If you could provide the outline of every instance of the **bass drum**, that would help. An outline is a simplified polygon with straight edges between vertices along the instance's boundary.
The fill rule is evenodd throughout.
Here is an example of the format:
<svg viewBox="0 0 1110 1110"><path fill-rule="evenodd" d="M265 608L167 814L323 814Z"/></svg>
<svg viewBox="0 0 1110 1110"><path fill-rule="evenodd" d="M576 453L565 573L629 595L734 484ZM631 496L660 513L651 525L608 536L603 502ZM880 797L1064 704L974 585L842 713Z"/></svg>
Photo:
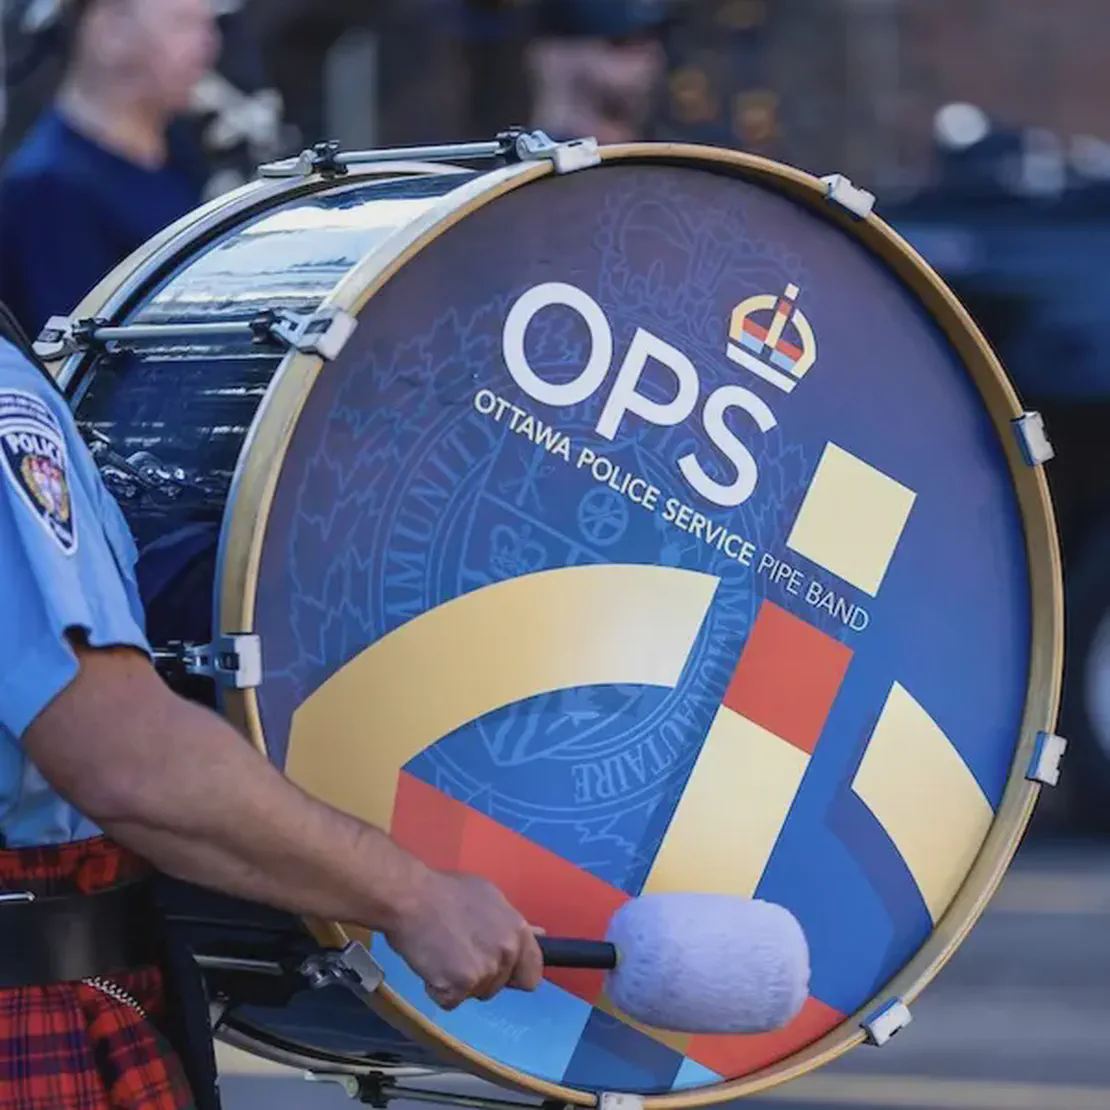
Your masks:
<svg viewBox="0 0 1110 1110"><path fill-rule="evenodd" d="M178 915L227 1010L223 1032L240 1044L335 1072L387 1064L451 1066L542 1097L591 1106L604 1091L638 1094L653 1108L710 1105L774 1085L901 1028L911 1002L960 944L1003 876L1053 764L1061 662L1061 586L1055 527L1041 464L1050 452L979 333L945 287L850 184L710 147L645 144L562 153L481 171L422 164L296 170L250 185L182 222L110 276L74 314L102 323L71 330L86 348L58 360L57 372L137 537L151 634L181 690L214 702L278 767L315 796L381 826L433 865L483 873L549 934L600 938L613 911L640 892L694 890L763 897L791 908L810 938L813 994L789 1028L759 1036L685 1036L638 1026L614 1010L598 973L551 972L539 990L441 1013L383 938L179 891ZM367 944L386 976L369 1009L344 990L295 991L281 969L352 941ZM191 674L207 658L219 682Z"/></svg>

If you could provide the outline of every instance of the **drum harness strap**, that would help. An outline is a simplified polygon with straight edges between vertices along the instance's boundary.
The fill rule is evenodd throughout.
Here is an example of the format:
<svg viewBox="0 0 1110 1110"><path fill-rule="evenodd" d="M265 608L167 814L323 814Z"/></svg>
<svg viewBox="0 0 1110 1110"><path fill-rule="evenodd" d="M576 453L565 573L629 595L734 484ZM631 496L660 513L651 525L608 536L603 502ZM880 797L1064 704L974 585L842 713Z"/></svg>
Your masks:
<svg viewBox="0 0 1110 1110"><path fill-rule="evenodd" d="M142 879L95 893L58 894L39 898L32 892L0 893L0 989L84 980L97 987L113 973L158 963L161 955L159 944L161 927L152 895L150 880Z"/></svg>
<svg viewBox="0 0 1110 1110"><path fill-rule="evenodd" d="M159 968L163 984L162 1018L156 1023L172 1045L188 1078L196 1110L219 1110L218 1081L206 991L192 952L166 928L166 919L158 901L153 873L96 891L55 891L39 896L33 890L17 891L15 877L0 894L0 991L81 983L96 990L149 1021L145 1006L116 979L144 968Z"/></svg>

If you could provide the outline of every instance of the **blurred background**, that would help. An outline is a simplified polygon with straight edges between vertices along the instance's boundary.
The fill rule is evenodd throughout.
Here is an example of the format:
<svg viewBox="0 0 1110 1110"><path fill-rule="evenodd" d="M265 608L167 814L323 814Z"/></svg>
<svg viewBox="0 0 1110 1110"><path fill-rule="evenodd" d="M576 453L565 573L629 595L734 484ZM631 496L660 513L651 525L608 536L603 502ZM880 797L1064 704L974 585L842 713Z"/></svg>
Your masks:
<svg viewBox="0 0 1110 1110"><path fill-rule="evenodd" d="M251 177L257 164L330 138L348 148L490 138L509 125L540 126L556 137L595 135L601 140L680 139L757 152L819 174L842 173L878 196L878 211L944 275L998 350L1027 407L1043 412L1058 455L1049 468L1064 551L1068 610L1066 691L1060 730L1071 743L1060 787L1046 794L1011 877L982 924L920 1004L920 1024L888 1050L863 1050L771 1101L809 1106L1110 1108L1110 467L1110 350L1102 345L1110 312L1110 4L1105 0L253 0L221 0L218 62L193 92L193 109L175 124L187 138L203 195L214 196ZM3 0L0 171L54 97L63 69L63 51L50 44L68 5L57 0ZM284 1079L242 1078L242 1061L229 1063L228 1100L233 1105L339 1106L342 1092L286 1088Z"/></svg>

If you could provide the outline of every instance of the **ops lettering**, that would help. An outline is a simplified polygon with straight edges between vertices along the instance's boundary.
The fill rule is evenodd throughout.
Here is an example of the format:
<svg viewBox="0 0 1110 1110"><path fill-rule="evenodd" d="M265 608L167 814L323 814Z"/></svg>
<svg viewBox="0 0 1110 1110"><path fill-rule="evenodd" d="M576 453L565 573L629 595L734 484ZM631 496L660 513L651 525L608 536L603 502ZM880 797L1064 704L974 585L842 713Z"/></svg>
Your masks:
<svg viewBox="0 0 1110 1110"><path fill-rule="evenodd" d="M745 413L760 433L774 429L778 421L764 400L739 384L719 387L702 400L702 388L698 371L691 359L672 345L643 328L638 328L617 369L594 430L610 442L616 438L625 419L632 416L657 427L676 426L692 417L700 404L699 418L708 439L730 465L735 475L726 484L711 477L692 450L676 462L683 478L701 497L722 508L734 508L752 496L758 482L758 467L751 452L726 423L726 417L734 410ZM584 291L566 282L545 282L526 291L510 308L503 331L503 354L508 371L518 386L536 402L553 407L578 405L595 395L604 385L613 366L615 345L612 329L602 307ZM558 307L576 312L590 332L590 355L578 375L570 381L553 384L540 377L529 363L524 346L528 328L540 311ZM651 361L667 369L674 381L673 395L666 401L657 401L640 390L640 384Z"/></svg>

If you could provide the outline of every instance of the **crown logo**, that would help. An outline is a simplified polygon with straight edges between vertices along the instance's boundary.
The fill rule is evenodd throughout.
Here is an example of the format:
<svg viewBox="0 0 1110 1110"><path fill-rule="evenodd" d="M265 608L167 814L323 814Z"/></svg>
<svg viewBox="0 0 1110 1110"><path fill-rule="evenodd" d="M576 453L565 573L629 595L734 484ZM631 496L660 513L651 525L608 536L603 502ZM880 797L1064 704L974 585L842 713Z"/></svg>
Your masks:
<svg viewBox="0 0 1110 1110"><path fill-rule="evenodd" d="M769 294L753 296L738 304L732 313L727 354L730 359L785 392L790 392L816 361L817 353L814 333L806 317L795 303L800 291L795 284L788 284L782 298Z"/></svg>

